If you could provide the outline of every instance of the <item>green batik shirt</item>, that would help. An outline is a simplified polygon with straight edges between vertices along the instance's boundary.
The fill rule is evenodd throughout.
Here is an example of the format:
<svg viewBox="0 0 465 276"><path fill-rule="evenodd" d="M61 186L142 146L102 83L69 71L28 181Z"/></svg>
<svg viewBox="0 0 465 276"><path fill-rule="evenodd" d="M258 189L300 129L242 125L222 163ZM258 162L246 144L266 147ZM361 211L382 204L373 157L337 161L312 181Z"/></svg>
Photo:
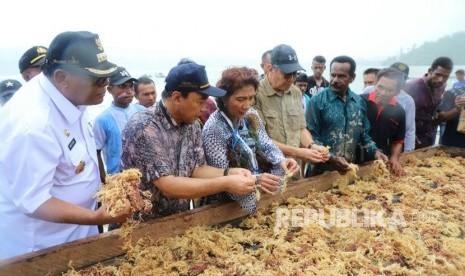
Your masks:
<svg viewBox="0 0 465 276"><path fill-rule="evenodd" d="M364 149L369 154L368 158L372 158L377 147L369 135L370 125L366 113L366 105L364 100L349 89L345 103L331 88L327 88L312 97L307 108L306 116L307 126L313 137L315 143L322 145L331 147L330 154L343 157L349 162L355 162L357 150ZM320 171L330 170L328 164L319 164L315 166L316 171Z"/></svg>

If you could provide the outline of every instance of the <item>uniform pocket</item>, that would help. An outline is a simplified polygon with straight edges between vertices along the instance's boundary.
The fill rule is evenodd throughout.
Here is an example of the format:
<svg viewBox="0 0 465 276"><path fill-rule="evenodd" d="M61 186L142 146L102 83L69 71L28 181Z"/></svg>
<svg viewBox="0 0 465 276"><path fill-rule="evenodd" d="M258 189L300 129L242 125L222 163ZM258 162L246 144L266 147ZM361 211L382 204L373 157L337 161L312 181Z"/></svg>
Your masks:
<svg viewBox="0 0 465 276"><path fill-rule="evenodd" d="M74 147L70 150L69 154L69 158L72 166L77 167L80 163L82 161L87 161L85 157L86 157L86 149L82 142L81 143L77 142Z"/></svg>
<svg viewBox="0 0 465 276"><path fill-rule="evenodd" d="M62 163L57 170L62 172L64 177L69 177L79 173L86 169L85 167L90 164L91 160L89 155L87 154L87 150L85 145L83 141L71 141L66 149Z"/></svg>
<svg viewBox="0 0 465 276"><path fill-rule="evenodd" d="M263 112L266 122L266 124L276 124L278 119L278 115L277 111L272 110L268 110Z"/></svg>
<svg viewBox="0 0 465 276"><path fill-rule="evenodd" d="M301 121L303 117L302 116L302 112L301 114L298 110L292 109L287 111L286 121L288 126L293 130L297 130L301 129Z"/></svg>

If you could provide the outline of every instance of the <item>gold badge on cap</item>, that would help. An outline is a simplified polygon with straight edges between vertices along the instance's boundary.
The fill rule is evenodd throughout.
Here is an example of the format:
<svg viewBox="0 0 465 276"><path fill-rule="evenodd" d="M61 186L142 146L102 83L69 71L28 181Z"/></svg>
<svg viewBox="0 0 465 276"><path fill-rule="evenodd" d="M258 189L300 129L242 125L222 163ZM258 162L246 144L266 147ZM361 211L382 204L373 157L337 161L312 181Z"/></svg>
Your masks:
<svg viewBox="0 0 465 276"><path fill-rule="evenodd" d="M70 135L70 131L67 129L64 130L64 135L67 137L71 136Z"/></svg>
<svg viewBox="0 0 465 276"><path fill-rule="evenodd" d="M77 173L75 174L78 174L82 172L85 168L85 161L80 161L79 165L77 167L75 172Z"/></svg>
<svg viewBox="0 0 465 276"><path fill-rule="evenodd" d="M96 54L96 55L98 62L102 62L107 60L107 56L106 53L102 52L103 53Z"/></svg>
<svg viewBox="0 0 465 276"><path fill-rule="evenodd" d="M36 49L38 54L40 55L41 54L46 54L47 49L43 47L37 47L37 49Z"/></svg>
<svg viewBox="0 0 465 276"><path fill-rule="evenodd" d="M101 38L96 38L95 41L96 44L98 49L101 51L103 51L103 47L101 42L100 39Z"/></svg>

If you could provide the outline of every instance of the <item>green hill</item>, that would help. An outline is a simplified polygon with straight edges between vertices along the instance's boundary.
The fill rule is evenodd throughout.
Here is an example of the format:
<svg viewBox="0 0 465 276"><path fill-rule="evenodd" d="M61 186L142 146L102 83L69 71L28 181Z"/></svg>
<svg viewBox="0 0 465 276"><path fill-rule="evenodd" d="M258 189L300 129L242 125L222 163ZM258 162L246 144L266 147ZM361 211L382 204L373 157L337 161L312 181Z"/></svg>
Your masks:
<svg viewBox="0 0 465 276"><path fill-rule="evenodd" d="M465 31L440 38L440 39L434 42L427 42L418 47L413 46L412 49L405 53L401 52L398 56L392 56L383 61L383 65L388 65L394 63L392 62L401 61L411 65L420 65L429 66L435 58L442 56L448 56L453 60L454 64L461 65L465 64Z"/></svg>

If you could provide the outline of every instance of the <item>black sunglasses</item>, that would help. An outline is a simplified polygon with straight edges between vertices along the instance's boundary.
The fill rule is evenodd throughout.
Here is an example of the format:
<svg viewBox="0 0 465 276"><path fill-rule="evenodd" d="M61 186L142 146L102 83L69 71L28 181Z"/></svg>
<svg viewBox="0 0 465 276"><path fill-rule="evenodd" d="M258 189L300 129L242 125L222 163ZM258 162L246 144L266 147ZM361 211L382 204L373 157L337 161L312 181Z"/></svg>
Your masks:
<svg viewBox="0 0 465 276"><path fill-rule="evenodd" d="M89 77L90 80L92 84L93 85L98 87L102 87L107 85L108 83L108 78L106 77Z"/></svg>

